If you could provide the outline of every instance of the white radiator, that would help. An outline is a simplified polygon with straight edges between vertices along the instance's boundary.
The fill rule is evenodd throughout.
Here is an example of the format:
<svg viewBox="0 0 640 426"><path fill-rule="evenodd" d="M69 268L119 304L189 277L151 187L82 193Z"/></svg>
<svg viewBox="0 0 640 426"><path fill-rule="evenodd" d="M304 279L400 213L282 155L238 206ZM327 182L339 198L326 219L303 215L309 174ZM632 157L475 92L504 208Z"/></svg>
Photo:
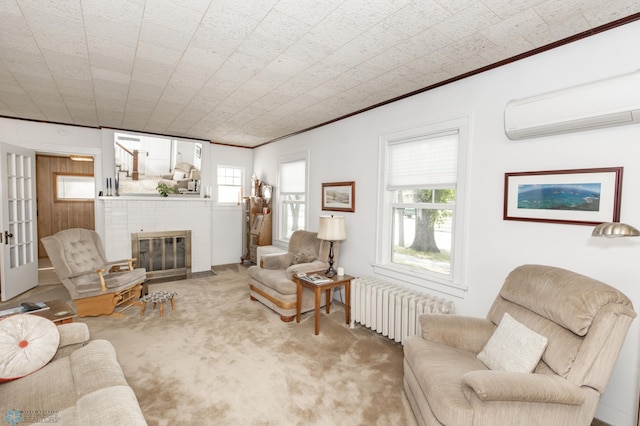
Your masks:
<svg viewBox="0 0 640 426"><path fill-rule="evenodd" d="M417 335L421 333L421 327L417 317L422 313L444 313L449 314L453 313L453 302L438 298L425 293L421 293L407 288L372 277L361 277L354 280L351 286L352 291L351 298L351 325L357 322L399 343L403 343L405 338L412 335Z"/></svg>

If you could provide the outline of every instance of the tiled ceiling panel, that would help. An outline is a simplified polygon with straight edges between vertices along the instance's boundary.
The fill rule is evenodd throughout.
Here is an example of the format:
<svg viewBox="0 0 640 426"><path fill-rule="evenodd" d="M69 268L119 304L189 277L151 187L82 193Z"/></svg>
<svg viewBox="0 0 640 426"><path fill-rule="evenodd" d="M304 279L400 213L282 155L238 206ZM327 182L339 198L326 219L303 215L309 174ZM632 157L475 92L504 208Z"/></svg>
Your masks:
<svg viewBox="0 0 640 426"><path fill-rule="evenodd" d="M621 19L640 16L640 1L566 0L134 0L3 0L0 4L0 116L156 133L251 147L322 124Z"/></svg>

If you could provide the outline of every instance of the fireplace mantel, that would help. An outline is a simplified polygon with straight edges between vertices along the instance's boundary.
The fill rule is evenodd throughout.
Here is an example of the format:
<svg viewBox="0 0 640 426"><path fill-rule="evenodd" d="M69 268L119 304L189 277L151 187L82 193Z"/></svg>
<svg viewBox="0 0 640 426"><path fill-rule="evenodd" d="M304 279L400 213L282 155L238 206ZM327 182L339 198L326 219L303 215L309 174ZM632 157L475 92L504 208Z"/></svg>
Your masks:
<svg viewBox="0 0 640 426"><path fill-rule="evenodd" d="M176 195L169 194L166 198L158 195L136 195L114 196L102 196L98 197L98 200L110 202L111 201L120 201L124 200L141 201L160 201L169 202L173 201L184 202L212 202L211 198L207 198L201 197L194 195L186 195L174 194Z"/></svg>

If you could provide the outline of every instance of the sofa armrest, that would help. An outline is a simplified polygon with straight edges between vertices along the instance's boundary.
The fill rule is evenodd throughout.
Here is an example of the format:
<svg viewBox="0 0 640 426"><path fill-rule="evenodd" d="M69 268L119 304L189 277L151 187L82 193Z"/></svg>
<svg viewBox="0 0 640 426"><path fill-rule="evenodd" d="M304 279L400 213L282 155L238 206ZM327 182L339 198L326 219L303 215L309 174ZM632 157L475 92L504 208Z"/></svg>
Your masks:
<svg viewBox="0 0 640 426"><path fill-rule="evenodd" d="M462 375L462 383L467 386L465 393L470 389L481 401L509 401L551 403L578 405L584 404L584 394L580 387L559 376L544 374L514 373L486 370L484 371L472 371Z"/></svg>
<svg viewBox="0 0 640 426"><path fill-rule="evenodd" d="M261 257L261 263L260 267L264 269L285 269L289 267L293 253L285 252L287 253L280 253L268 254Z"/></svg>
<svg viewBox="0 0 640 426"><path fill-rule="evenodd" d="M287 273L291 276L298 273L306 273L320 271L328 269L328 263L319 259L313 261L308 263L303 263L292 265L287 268Z"/></svg>
<svg viewBox="0 0 640 426"><path fill-rule="evenodd" d="M477 354L480 352L494 332L496 327L493 323L485 319L447 314L422 314L419 318L422 329L422 335L423 339L453 347Z"/></svg>
<svg viewBox="0 0 640 426"><path fill-rule="evenodd" d="M117 267L126 266L128 270L132 270L134 269L133 265L137 258L127 258L129 259L124 259L113 261L109 261L107 265L105 265L105 268L110 271L112 271L112 268Z"/></svg>
<svg viewBox="0 0 640 426"><path fill-rule="evenodd" d="M72 279L80 277L85 275L96 274L100 272L98 271L104 271L104 269L90 269L92 270L83 271L75 273L67 277L67 278Z"/></svg>
<svg viewBox="0 0 640 426"><path fill-rule="evenodd" d="M88 327L85 323L69 323L58 326L58 330L60 335L59 347L53 359L62 358L60 357L68 356L70 353L83 346L89 341L90 335Z"/></svg>

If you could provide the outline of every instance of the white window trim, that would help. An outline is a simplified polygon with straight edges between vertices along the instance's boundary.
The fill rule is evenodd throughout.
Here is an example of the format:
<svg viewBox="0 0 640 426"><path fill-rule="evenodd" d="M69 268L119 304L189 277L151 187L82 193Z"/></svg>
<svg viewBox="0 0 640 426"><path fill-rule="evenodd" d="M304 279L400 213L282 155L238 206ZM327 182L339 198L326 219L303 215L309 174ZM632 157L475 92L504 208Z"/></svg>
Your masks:
<svg viewBox="0 0 640 426"><path fill-rule="evenodd" d="M379 140L378 206L377 225L378 232L376 236L376 258L373 268L375 273L420 287L463 298L467 292L466 280L467 248L465 243L468 230L466 206L469 195L467 189L468 185L466 167L470 147L469 132L471 117L461 117L427 125L380 135ZM455 248L451 262L451 273L450 277L415 268L400 266L391 262L391 214L389 194L386 188L386 172L387 150L388 145L393 142L433 135L455 129L459 131L458 163L457 174L456 201L453 225L454 233L453 243Z"/></svg>
<svg viewBox="0 0 640 426"><path fill-rule="evenodd" d="M274 245L284 247L288 247L288 239L284 239L281 234L282 226L283 214L281 206L280 185L280 164L285 163L299 161L305 161L305 200L304 204L305 208L305 222L304 229L308 229L309 223L309 175L310 163L309 158L310 156L309 151L303 151L285 155L278 157L277 172L277 177L278 187L274 194L275 206L278 206L275 210L275 219L274 223L276 232L274 233L275 237L273 241Z"/></svg>

